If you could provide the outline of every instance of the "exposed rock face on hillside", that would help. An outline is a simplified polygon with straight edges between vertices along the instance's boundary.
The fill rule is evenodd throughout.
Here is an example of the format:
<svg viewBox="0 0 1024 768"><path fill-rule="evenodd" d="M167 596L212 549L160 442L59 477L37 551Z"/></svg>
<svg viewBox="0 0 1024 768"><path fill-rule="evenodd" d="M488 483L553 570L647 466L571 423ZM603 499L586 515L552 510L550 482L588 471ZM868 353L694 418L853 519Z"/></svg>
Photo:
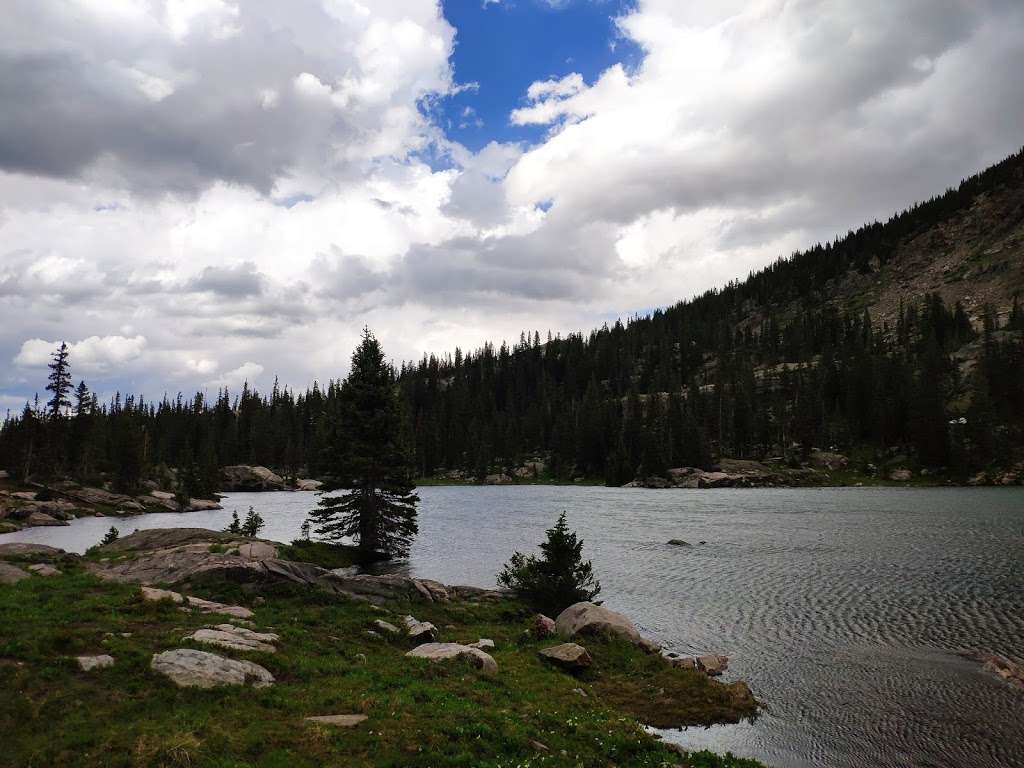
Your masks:
<svg viewBox="0 0 1024 768"><path fill-rule="evenodd" d="M275 491L284 490L286 486L284 479L267 468L260 466L235 465L223 467L221 471L224 483L224 491Z"/></svg>

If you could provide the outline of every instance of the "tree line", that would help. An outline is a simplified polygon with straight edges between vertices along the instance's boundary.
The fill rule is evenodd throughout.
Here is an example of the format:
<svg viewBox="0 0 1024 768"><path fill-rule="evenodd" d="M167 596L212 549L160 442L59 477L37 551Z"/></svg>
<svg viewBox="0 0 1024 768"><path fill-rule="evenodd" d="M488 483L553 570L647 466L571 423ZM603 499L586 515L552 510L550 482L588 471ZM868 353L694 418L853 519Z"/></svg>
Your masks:
<svg viewBox="0 0 1024 768"><path fill-rule="evenodd" d="M1017 297L1004 321L991 306L975 324L960 305L930 294L901 305L893 324L875 322L868 309L841 309L828 301L836 281L849 273L870 272L887 262L901 242L936 225L995 187L1021 183L1024 150L933 200L776 263L740 281L661 310L583 334L521 333L518 343L424 358L389 371L398 402L392 418L417 475L427 478L452 469L480 478L539 458L553 478L584 478L620 484L679 466L710 467L721 457L801 461L812 446L842 449L869 462L902 451L923 465L962 473L1019 459L1024 444L1024 312ZM270 466L287 476L334 477L340 470L333 444L346 415L341 380L297 391L275 384L267 394L250 387L149 401L129 394L100 403L83 381L73 387L68 349L54 352L46 402L34 401L0 425L0 464L18 477L42 480L68 475L87 481L107 478L125 491L136 487L144 476L176 470L176 480L192 496L210 495L217 487L219 467L238 463Z"/></svg>

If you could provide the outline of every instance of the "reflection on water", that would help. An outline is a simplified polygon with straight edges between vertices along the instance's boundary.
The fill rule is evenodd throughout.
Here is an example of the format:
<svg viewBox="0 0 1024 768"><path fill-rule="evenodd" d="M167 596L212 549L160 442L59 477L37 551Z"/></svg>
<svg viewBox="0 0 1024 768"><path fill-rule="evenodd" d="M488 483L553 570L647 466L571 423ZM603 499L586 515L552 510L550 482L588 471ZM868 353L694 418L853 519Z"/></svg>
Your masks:
<svg viewBox="0 0 1024 768"><path fill-rule="evenodd" d="M532 487L430 487L421 489L420 533L405 568L414 574L450 583L493 585L496 572L513 551L532 548L563 509L580 533L603 586L606 606L626 612L649 634L682 653L723 652L732 658L728 677L746 679L768 710L753 723L664 733L684 745L757 757L774 766L1024 766L1024 693L981 673L977 664L956 656L957 650L976 649L1024 657L1024 489L803 489L672 491L536 486ZM224 528L234 508L243 514L251 503L267 521L266 538L288 541L295 537L316 496L304 493L230 494L222 512L150 515L122 520L82 519L65 528L32 529L0 538L41 541L79 551L97 542L113 522L123 533L139 528L182 526ZM671 537L708 544L690 547L666 546Z"/></svg>

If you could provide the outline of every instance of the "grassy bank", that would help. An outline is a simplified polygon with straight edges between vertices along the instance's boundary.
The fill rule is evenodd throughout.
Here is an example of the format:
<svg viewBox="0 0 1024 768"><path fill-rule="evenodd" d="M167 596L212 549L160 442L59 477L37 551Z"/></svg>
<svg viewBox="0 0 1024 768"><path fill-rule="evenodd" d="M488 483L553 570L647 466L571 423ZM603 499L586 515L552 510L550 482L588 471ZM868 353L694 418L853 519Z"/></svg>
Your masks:
<svg viewBox="0 0 1024 768"><path fill-rule="evenodd" d="M181 640L191 630L226 620L220 617L183 612L170 603L143 602L137 586L101 582L84 571L81 563L61 564L63 576L29 578L0 590L0 729L5 734L0 766L211 766L216 768L328 766L689 766L696 768L757 768L754 762L701 753L683 757L643 731L637 721L665 726L732 720L752 713L750 700L694 671L674 669L618 639L586 640L595 664L578 678L541 662L536 651L553 643L523 636L531 613L518 602L436 604L385 602L382 609L312 591L280 587L265 593L263 603L233 584L196 590L203 597L254 606L258 629L280 634L279 652L272 655L224 651ZM271 671L278 682L269 688L180 689L148 668L153 653L177 647L193 647L257 662ZM398 623L407 612L437 625L442 641L472 642L482 637L494 639L498 674L489 678L462 661L436 665L403 656L411 646L407 639L373 638L363 634L375 618ZM369 718L353 730L310 725L304 717L359 712ZM104 653L117 659L111 668L82 673L73 656Z"/></svg>

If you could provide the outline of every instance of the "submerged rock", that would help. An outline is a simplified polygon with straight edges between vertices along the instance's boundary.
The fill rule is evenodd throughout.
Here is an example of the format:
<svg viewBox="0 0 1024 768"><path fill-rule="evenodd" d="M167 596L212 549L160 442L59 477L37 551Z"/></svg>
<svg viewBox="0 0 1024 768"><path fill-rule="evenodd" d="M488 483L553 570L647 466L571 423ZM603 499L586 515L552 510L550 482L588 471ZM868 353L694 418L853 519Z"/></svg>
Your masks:
<svg viewBox="0 0 1024 768"><path fill-rule="evenodd" d="M419 646L406 653L406 657L424 658L434 663L459 658L467 658L479 669L486 674L496 674L498 670L496 662L490 655L483 651L472 647L455 643L428 643Z"/></svg>
<svg viewBox="0 0 1024 768"><path fill-rule="evenodd" d="M666 543L669 545L675 546L688 547L692 545L688 542L681 539L671 539Z"/></svg>
<svg viewBox="0 0 1024 768"><path fill-rule="evenodd" d="M151 669L166 676L180 687L214 688L219 686L251 684L256 689L274 684L274 678L270 672L263 667L251 662L225 658L212 653L190 649L173 649L154 655L151 662Z"/></svg>

